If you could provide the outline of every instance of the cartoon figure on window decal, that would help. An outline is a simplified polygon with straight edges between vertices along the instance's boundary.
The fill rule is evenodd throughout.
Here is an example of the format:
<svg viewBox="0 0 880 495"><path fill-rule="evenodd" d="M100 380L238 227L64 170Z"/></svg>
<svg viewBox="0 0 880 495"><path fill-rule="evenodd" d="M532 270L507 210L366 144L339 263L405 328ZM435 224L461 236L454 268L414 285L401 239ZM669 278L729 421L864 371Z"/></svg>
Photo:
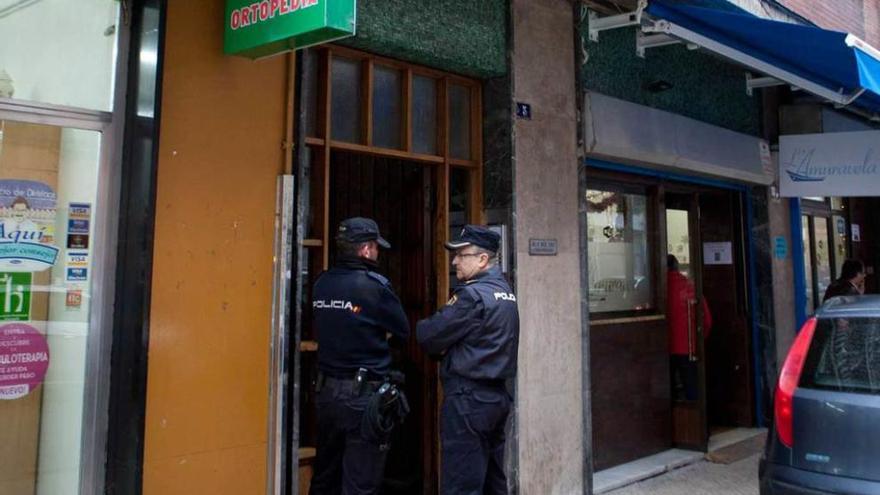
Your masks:
<svg viewBox="0 0 880 495"><path fill-rule="evenodd" d="M25 272L35 272L45 270L55 264L59 250L54 245L55 237L56 193L50 186L42 182L26 180L0 180L0 271Z"/></svg>

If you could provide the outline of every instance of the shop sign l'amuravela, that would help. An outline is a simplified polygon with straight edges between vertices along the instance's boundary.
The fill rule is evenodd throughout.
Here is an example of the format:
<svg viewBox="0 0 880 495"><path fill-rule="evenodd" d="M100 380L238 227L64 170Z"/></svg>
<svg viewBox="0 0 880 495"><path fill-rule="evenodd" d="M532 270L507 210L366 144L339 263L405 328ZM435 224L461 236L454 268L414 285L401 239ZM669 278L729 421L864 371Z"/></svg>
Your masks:
<svg viewBox="0 0 880 495"><path fill-rule="evenodd" d="M779 178L780 194L784 197L816 197L839 196L845 197L880 196L880 130L848 132L790 135L780 136L779 153Z"/></svg>
<svg viewBox="0 0 880 495"><path fill-rule="evenodd" d="M356 22L356 0L226 0L225 20L224 53L259 58L294 49L298 49L354 35Z"/></svg>

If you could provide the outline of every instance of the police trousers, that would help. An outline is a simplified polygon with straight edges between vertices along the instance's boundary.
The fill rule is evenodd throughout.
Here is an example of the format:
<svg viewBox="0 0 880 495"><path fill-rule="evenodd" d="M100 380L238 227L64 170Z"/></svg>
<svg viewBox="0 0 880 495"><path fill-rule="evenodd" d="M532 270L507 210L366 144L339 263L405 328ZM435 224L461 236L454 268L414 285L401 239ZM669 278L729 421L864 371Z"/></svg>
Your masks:
<svg viewBox="0 0 880 495"><path fill-rule="evenodd" d="M507 482L504 470L505 428L512 400L502 383L490 385L459 379L444 380L444 396L441 412L441 495L460 495L507 494Z"/></svg>
<svg viewBox="0 0 880 495"><path fill-rule="evenodd" d="M366 495L379 493L383 478L385 462L387 452L381 449L378 443L365 440L361 433L362 418L369 399L378 386L374 381L359 387L352 380L338 380L327 378L317 397L318 423L317 451L309 495Z"/></svg>

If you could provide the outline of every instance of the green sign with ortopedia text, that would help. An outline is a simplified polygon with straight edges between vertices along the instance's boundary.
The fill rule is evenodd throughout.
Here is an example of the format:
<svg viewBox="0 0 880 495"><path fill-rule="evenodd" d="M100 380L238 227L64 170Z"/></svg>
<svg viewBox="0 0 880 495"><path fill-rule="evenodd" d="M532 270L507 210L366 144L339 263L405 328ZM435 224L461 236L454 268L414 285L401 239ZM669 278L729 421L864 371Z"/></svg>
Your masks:
<svg viewBox="0 0 880 495"><path fill-rule="evenodd" d="M259 58L294 49L298 49L354 35L356 22L356 0L227 0L225 18L224 53Z"/></svg>

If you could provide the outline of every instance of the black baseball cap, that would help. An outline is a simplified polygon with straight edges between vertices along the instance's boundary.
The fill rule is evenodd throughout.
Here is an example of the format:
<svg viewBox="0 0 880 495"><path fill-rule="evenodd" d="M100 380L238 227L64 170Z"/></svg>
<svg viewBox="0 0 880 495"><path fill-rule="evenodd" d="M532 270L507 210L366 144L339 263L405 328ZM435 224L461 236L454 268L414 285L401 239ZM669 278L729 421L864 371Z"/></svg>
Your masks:
<svg viewBox="0 0 880 495"><path fill-rule="evenodd" d="M380 235L377 223L372 219L361 217L354 217L343 220L339 225L338 230L338 236L349 242L359 242L376 241L379 246L387 249L391 247L389 242Z"/></svg>
<svg viewBox="0 0 880 495"><path fill-rule="evenodd" d="M465 225L460 234L458 239L444 244L448 250L456 250L469 245L473 245L487 250L493 252L498 252L500 244L500 235L485 226L479 225Z"/></svg>

